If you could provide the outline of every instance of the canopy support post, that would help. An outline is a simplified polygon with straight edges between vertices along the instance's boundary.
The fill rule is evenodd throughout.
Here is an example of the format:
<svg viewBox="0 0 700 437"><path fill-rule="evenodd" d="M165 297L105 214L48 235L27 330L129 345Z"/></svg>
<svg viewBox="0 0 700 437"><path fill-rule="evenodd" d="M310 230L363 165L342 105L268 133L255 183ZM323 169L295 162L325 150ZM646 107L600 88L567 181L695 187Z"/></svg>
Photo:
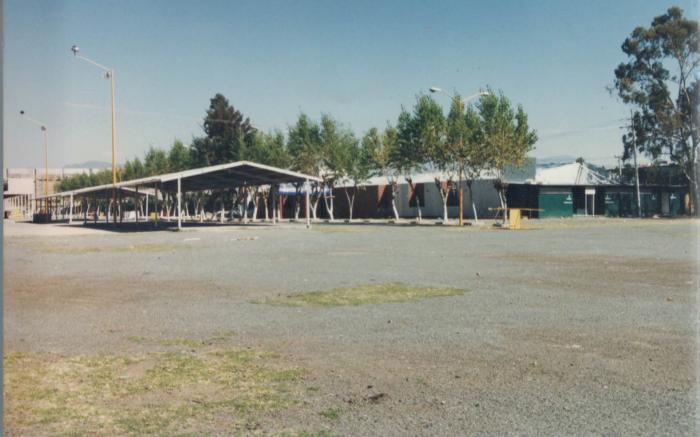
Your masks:
<svg viewBox="0 0 700 437"><path fill-rule="evenodd" d="M308 178L305 183L305 209L306 227L308 230L311 226L310 219L310 199L309 190L310 186Z"/></svg>
<svg viewBox="0 0 700 437"><path fill-rule="evenodd" d="M182 216L181 199L182 195L181 194L181 179L182 178L178 177L177 182L177 197L178 219L178 230L181 230L182 226Z"/></svg>
<svg viewBox="0 0 700 437"><path fill-rule="evenodd" d="M72 224L73 220L73 207L74 197L72 191L70 195L69 215L69 224Z"/></svg>
<svg viewBox="0 0 700 437"><path fill-rule="evenodd" d="M156 185L154 189L155 189L154 202L155 206L154 207L154 211L155 217L154 222L154 226L157 230L158 224L158 186Z"/></svg>
<svg viewBox="0 0 700 437"><path fill-rule="evenodd" d="M277 213L278 215L277 206L277 197L278 191L277 186L272 185L272 198L273 208L272 206L273 214L273 224L277 224Z"/></svg>

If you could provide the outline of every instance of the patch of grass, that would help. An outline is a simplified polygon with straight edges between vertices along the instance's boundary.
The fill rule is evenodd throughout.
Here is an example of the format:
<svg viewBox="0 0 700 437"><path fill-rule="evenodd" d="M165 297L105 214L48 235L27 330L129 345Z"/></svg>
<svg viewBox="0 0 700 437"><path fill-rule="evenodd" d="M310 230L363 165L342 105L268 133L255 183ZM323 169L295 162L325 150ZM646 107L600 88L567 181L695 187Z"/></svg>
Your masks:
<svg viewBox="0 0 700 437"><path fill-rule="evenodd" d="M319 414L325 418L334 421L339 419L341 412L341 410L337 408L329 408L325 410L320 412Z"/></svg>
<svg viewBox="0 0 700 437"><path fill-rule="evenodd" d="M230 339L234 335L234 331L225 330L214 332L212 337L201 339L175 338L157 339L159 338L151 338L140 336L128 336L127 340L134 343L146 345L175 346L182 346L191 348L195 348L224 342Z"/></svg>
<svg viewBox="0 0 700 437"><path fill-rule="evenodd" d="M241 426L255 414L290 407L297 401L290 395L293 387L304 374L304 370L275 365L276 354L248 349L227 348L216 350L204 349L181 351L171 351L130 356L108 354L65 357L47 354L31 354L9 353L4 356L5 408L5 429L13 435L60 434L144 435L149 434L169 435L192 432L214 426L220 427L224 418L226 429L234 429Z"/></svg>
<svg viewBox="0 0 700 437"><path fill-rule="evenodd" d="M421 377L417 377L416 380L417 385L426 386L427 388L428 384L425 378Z"/></svg>
<svg viewBox="0 0 700 437"><path fill-rule="evenodd" d="M388 283L384 284L374 284L348 288L341 288L303 293L274 298L262 299L252 303L286 306L305 306L324 307L371 304L392 303L436 297L463 295L465 291L455 288L433 287L418 287L400 283Z"/></svg>
<svg viewBox="0 0 700 437"><path fill-rule="evenodd" d="M189 250L193 247L189 245L147 244L141 244L139 245L117 246L108 245L102 246L83 246L71 247L65 246L53 247L47 247L36 249L45 252L63 254L78 254L101 253L143 253L162 252L180 250Z"/></svg>
<svg viewBox="0 0 700 437"><path fill-rule="evenodd" d="M301 431L295 435L297 436L295 437L327 437L338 436L341 434L334 434L330 432L332 431L326 430L321 430L313 432L305 431Z"/></svg>

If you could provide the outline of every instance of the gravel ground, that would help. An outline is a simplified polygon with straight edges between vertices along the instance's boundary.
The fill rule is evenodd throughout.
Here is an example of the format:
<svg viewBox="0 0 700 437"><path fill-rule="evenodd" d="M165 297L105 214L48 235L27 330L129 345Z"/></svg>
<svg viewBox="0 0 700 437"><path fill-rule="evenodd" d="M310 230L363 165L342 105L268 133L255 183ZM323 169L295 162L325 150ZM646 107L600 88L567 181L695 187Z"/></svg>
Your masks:
<svg viewBox="0 0 700 437"><path fill-rule="evenodd" d="M143 346L127 339L134 336L165 338L205 338L218 330L233 330L237 344L277 351L287 363L308 369L302 404L260 419L262 430L325 430L344 435L696 435L698 240L698 222L686 220L645 220L568 219L532 221L524 231L429 226L317 225L307 231L302 225L198 227L176 232L127 232L83 231L80 226L16 224L5 220L4 333L5 351L58 353L63 355L138 352ZM330 308L283 307L250 303L256 299L298 292L374 283L397 282L468 289L464 295L402 303ZM331 420L318 413L334 407L338 417Z"/></svg>

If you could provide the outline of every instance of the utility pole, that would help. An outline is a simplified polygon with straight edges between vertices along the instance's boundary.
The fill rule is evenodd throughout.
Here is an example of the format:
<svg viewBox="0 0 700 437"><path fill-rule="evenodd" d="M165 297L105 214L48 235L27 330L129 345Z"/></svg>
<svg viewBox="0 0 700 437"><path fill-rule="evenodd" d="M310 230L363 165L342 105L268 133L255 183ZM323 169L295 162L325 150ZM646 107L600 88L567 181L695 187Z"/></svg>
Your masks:
<svg viewBox="0 0 700 437"><path fill-rule="evenodd" d="M613 156L618 159L618 167L619 181L621 184L622 180L622 155Z"/></svg>
<svg viewBox="0 0 700 437"><path fill-rule="evenodd" d="M636 136L634 126L634 115L631 111L631 123L633 146L633 152L635 171L636 193L637 199L638 215L640 219L642 217L641 206L641 201L639 181L639 177L637 157L637 153Z"/></svg>

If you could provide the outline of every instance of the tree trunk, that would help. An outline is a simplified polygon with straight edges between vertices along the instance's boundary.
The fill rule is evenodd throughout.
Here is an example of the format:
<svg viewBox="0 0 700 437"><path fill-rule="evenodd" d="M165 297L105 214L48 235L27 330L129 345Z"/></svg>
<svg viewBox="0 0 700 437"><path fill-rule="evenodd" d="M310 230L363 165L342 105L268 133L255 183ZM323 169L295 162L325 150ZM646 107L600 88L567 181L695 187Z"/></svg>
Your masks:
<svg viewBox="0 0 700 437"><path fill-rule="evenodd" d="M328 212L330 221L334 221L333 208L333 188L329 187L330 192L330 196L326 194L326 191L324 186L323 193L323 197L327 212ZM330 203L329 201L330 198Z"/></svg>
<svg viewBox="0 0 700 437"><path fill-rule="evenodd" d="M313 220L316 221L317 219L317 207L319 202L321 198L321 196L317 196L315 200L313 201L311 211Z"/></svg>
<svg viewBox="0 0 700 437"><path fill-rule="evenodd" d="M269 191L265 191L265 192L262 196L264 203L264 210L265 214L264 218L265 222L269 221Z"/></svg>
<svg viewBox="0 0 700 437"><path fill-rule="evenodd" d="M420 197L417 192L416 190L416 186L413 182L412 178L406 178L407 181L416 200L416 204L418 216L417 217L417 221L420 222L422 221L422 212L420 204Z"/></svg>
<svg viewBox="0 0 700 437"><path fill-rule="evenodd" d="M391 202L395 220L398 222L400 218L399 219L399 214L396 205L396 193L398 186L397 182L392 182L391 185Z"/></svg>
<svg viewBox="0 0 700 437"><path fill-rule="evenodd" d="M473 190L472 183L474 181L468 180L467 182L468 192L469 190L470 199L474 216L474 219L475 223L478 223L478 217L473 194Z"/></svg>
<svg viewBox="0 0 700 437"><path fill-rule="evenodd" d="M257 221L257 217L258 207L260 197L259 194L256 189L254 193L253 200L253 211L251 219L252 223Z"/></svg>
<svg viewBox="0 0 700 437"><path fill-rule="evenodd" d="M498 193L501 206L503 213L503 222L504 226L507 222L508 218L507 206L507 202L503 192L503 188L499 188Z"/></svg>
<svg viewBox="0 0 700 437"><path fill-rule="evenodd" d="M446 223L448 222L448 212L447 203L449 198L450 180L446 181L443 189L443 183L437 178L435 178L435 183L438 188L443 204L443 222Z"/></svg>
<svg viewBox="0 0 700 437"><path fill-rule="evenodd" d="M250 193L249 189L246 188L245 205L244 204L243 215L243 222L246 223L248 222L248 206L250 202Z"/></svg>
<svg viewBox="0 0 700 437"><path fill-rule="evenodd" d="M698 205L700 202L700 191L698 186L698 182L697 178L692 178L694 179L689 180L689 211L687 211L688 215L693 216L698 215Z"/></svg>
<svg viewBox="0 0 700 437"><path fill-rule="evenodd" d="M349 221L351 222L353 218L353 206L357 188L355 186L355 190L352 196L351 197L347 188L348 187L343 187L348 201L349 215Z"/></svg>

